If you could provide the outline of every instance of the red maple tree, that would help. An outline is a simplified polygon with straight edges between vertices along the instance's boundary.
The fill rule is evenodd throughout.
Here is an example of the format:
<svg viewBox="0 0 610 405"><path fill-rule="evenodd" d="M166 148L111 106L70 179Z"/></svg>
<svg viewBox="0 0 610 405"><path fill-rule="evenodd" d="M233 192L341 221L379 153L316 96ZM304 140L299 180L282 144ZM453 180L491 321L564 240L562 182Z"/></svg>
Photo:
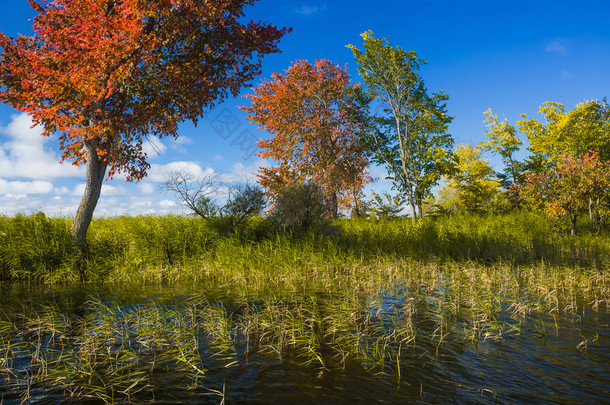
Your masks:
<svg viewBox="0 0 610 405"><path fill-rule="evenodd" d="M351 207L359 191L370 179L366 170L369 163L365 151L365 146L360 135L365 127L359 116L368 105L368 100L357 85L350 85L350 77L346 69L342 69L327 60L316 60L314 65L305 60L298 60L283 73L273 73L271 81L265 80L255 89L255 95L244 95L252 100L252 104L241 108L249 113L248 118L275 136L271 139L258 141L258 146L263 149L258 155L276 161L277 167L261 168L258 175L260 184L266 188L273 201L287 184L311 181L323 189L330 207L330 215L336 218L339 209Z"/></svg>
<svg viewBox="0 0 610 405"><path fill-rule="evenodd" d="M525 183L520 190L520 196L536 207L543 209L549 217L562 216L568 216L571 223L571 236L576 235L576 222L580 213L585 210L591 201L597 201L597 215L599 215L600 203L607 199L610 191L610 165L600 161L598 153L591 151L580 157L576 157L565 154L561 155L555 165L538 173L527 174Z"/></svg>
<svg viewBox="0 0 610 405"><path fill-rule="evenodd" d="M85 247L86 234L105 176L111 177L120 172L125 173L128 180L141 180L149 166L141 144L147 136L177 136L178 124L185 120L197 121L205 111L212 108L230 94L236 96L244 85L260 73L262 55L279 52L277 42L289 30L258 22L241 22L244 6L253 4L255 0L40 0L28 0L37 13L33 22L34 35L11 38L0 32L0 101L29 114L35 124L42 126L44 137L57 132L63 157L77 165L87 163L86 190L70 230L81 250Z"/></svg>

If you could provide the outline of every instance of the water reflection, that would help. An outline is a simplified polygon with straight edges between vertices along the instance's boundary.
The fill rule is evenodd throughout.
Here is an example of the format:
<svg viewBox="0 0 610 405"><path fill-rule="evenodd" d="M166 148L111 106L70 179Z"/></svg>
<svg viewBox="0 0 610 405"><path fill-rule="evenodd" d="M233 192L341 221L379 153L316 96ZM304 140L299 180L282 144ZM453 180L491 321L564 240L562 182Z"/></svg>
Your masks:
<svg viewBox="0 0 610 405"><path fill-rule="evenodd" d="M440 285L400 287L372 294L337 295L315 292L302 296L278 292L256 297L233 297L226 289L209 286L124 286L82 285L52 286L0 285L1 326L0 404L17 404L25 400L37 404L122 402L131 403L157 402L162 403L234 404L302 404L507 403L606 403L610 395L610 314L591 311L581 314L531 314L518 318L502 304L471 339L469 333L477 324L478 314L450 295L443 281ZM89 359L95 372L84 377L82 363ZM89 345L99 352L83 354ZM41 359L47 362L46 368L40 366ZM35 351L50 350L42 356ZM65 354L67 360L54 361ZM103 374L112 368L114 374Z"/></svg>

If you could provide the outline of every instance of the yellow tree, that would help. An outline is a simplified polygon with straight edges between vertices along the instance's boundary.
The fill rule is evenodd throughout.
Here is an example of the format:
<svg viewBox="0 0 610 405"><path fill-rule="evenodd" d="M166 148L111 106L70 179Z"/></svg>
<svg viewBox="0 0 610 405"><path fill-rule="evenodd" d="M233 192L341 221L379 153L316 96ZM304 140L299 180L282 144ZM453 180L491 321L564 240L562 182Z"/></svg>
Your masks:
<svg viewBox="0 0 610 405"><path fill-rule="evenodd" d="M494 170L489 164L489 159L481 159L481 148L468 145L457 145L455 152L456 160L455 172L447 176L448 184L438 193L442 196L445 196L446 201L441 205L454 205L456 209L471 212L475 212L481 209L484 204L490 200L493 195L497 193L500 185L499 181L495 177Z"/></svg>
<svg viewBox="0 0 610 405"><path fill-rule="evenodd" d="M361 135L366 126L359 118L368 105L368 100L357 85L350 85L350 77L346 69L342 69L327 60L316 60L314 65L305 60L299 60L282 73L274 73L271 80L265 80L254 90L255 94L245 96L253 102L241 108L249 113L248 118L273 135L272 139L259 141L258 145L262 150L258 156L274 160L276 167L261 168L258 174L260 184L266 188L272 200L276 199L285 186L301 182L311 182L321 187L330 208L330 216L336 218L340 209L348 209L364 184L370 181L367 171L368 161Z"/></svg>
<svg viewBox="0 0 610 405"><path fill-rule="evenodd" d="M516 185L521 184L523 164L515 159L515 154L523 143L518 137L516 128L507 121L509 120L500 121L496 115L490 109L484 113L485 117L484 122L488 125L487 135L488 141L483 144L483 149L491 151L500 155L505 166L504 173L499 175L502 178L504 186L509 189L512 184Z"/></svg>
<svg viewBox="0 0 610 405"><path fill-rule="evenodd" d="M526 135L529 141L530 145L527 149L532 152L532 161L538 162L543 166L548 166L557 162L562 154L567 154L577 157L582 157L590 151L597 151L602 162L610 162L610 108L606 99L601 100L587 101L577 104L573 110L566 111L563 104L555 102L546 102L539 108L539 114L543 116L544 120L539 120L522 115L523 119L517 122L520 131Z"/></svg>

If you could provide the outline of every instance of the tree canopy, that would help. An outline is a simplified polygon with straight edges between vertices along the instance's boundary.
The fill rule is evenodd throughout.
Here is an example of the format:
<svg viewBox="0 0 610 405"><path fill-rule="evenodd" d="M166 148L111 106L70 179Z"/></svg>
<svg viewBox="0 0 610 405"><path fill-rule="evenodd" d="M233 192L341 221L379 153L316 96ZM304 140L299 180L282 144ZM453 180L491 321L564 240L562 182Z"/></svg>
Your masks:
<svg viewBox="0 0 610 405"><path fill-rule="evenodd" d="M393 47L384 39L376 38L371 31L361 34L364 40L363 51L352 45L347 46L352 50L358 66L358 70L367 87L369 95L381 103L383 107L374 118L375 129L370 132L369 141L370 148L373 152L373 161L385 166L396 185L406 196L411 208L411 214L414 220L417 216L416 205L421 216L422 200L429 195L433 186L437 184L442 175L449 172L453 162L451 150L453 146L453 138L447 132L449 123L454 119L447 115L446 106L448 96L440 92L429 95L419 71L421 66L427 62L418 58L414 51L405 51L399 47Z"/></svg>
<svg viewBox="0 0 610 405"><path fill-rule="evenodd" d="M272 199L276 199L283 188L290 184L311 182L321 187L333 217L337 217L339 209L351 207L364 184L370 181L367 171L368 163L361 135L365 128L359 117L362 110L367 108L368 102L357 85L350 85L350 77L346 69L342 69L329 61L321 59L312 64L305 60L297 61L282 73L274 73L271 80L265 80L254 90L254 94L246 95L252 102L250 106L241 107L248 113L248 118L273 135L272 139L259 141L258 145L262 150L258 156L273 160L277 165L273 167L263 167L259 171L260 184L267 189Z"/></svg>
<svg viewBox="0 0 610 405"><path fill-rule="evenodd" d="M147 136L177 136L177 125L184 120L196 122L202 114L230 95L236 96L242 87L260 73L262 55L278 52L277 41L289 30L257 22L241 23L245 6L253 4L255 0L158 0L151 2L136 0L30 0L31 5L38 13L33 22L34 35L11 38L0 32L0 101L29 114L35 124L42 127L44 136L58 132L63 158L77 164L87 163L87 188L71 229L80 246L84 246L87 231L107 169L109 178L122 171L130 181L144 177L149 166L141 144Z"/></svg>
<svg viewBox="0 0 610 405"><path fill-rule="evenodd" d="M457 145L455 154L457 163L455 169L451 174L446 177L448 181L446 186L439 194L444 195L446 200L443 205L454 205L456 209L471 212L479 211L491 198L498 190L500 183L495 177L494 171L489 164L489 159L482 159L480 147L465 145Z"/></svg>
<svg viewBox="0 0 610 405"><path fill-rule="evenodd" d="M505 188L510 189L511 185L518 185L522 183L523 172L523 164L515 159L515 154L524 142L518 137L516 128L507 121L509 120L500 121L496 115L490 109L484 113L486 118L484 122L487 123L488 129L486 132L488 141L481 144L485 150L489 150L500 155L505 166L504 173L498 175L502 182Z"/></svg>
<svg viewBox="0 0 610 405"><path fill-rule="evenodd" d="M562 154L568 154L575 157L581 157L592 151L598 152L600 161L610 162L610 107L605 98L601 101L586 101L575 106L575 108L566 112L563 104L555 102L544 102L538 113L544 117L542 121L522 115L523 119L518 122L519 129L527 136L530 145L527 149L533 153L529 164L534 169L538 166L548 166L557 161Z"/></svg>
<svg viewBox="0 0 610 405"><path fill-rule="evenodd" d="M576 222L579 215L587 206L591 200L597 200L598 208L607 206L598 203L603 202L607 204L610 191L610 164L601 162L596 152L589 152L580 157L576 157L566 154L560 155L558 161L550 167L544 169L539 173L528 173L525 184L520 190L521 196L525 199L534 207L544 210L549 217L568 216L571 222L571 234L576 235ZM598 223L598 231L601 224Z"/></svg>

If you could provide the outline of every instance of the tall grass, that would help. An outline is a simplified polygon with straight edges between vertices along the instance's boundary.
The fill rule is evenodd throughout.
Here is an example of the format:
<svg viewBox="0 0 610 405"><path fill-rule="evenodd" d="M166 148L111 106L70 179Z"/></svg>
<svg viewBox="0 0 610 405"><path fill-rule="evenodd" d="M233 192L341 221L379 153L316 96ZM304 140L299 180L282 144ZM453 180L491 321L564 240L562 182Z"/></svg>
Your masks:
<svg viewBox="0 0 610 405"><path fill-rule="evenodd" d="M386 374L400 384L414 358L439 355L445 346L458 342L476 345L484 341L501 341L521 334L539 338L560 333L566 319L577 321L591 311L610 312L610 235L583 234L575 238L555 232L545 219L527 212L496 216L451 216L421 220L339 220L331 231L292 234L278 231L268 219L252 218L236 227L228 221L180 217L129 217L96 219L90 228L87 254L79 256L68 234L68 220L41 215L0 217L0 276L3 281L68 282L83 279L120 285L134 282L163 285L193 283L199 292L179 304L154 301L120 305L94 298L72 315L53 307L12 311L8 305L0 307L0 379L26 398L31 388L47 387L82 398L96 398L108 402L154 398L155 370L175 370L191 387L198 387L208 368L220 361L222 368L247 362L250 355L268 356L321 370L340 370L354 365L368 372ZM576 349L583 350L595 343L596 336L585 336ZM222 395L220 386L213 392Z"/></svg>
<svg viewBox="0 0 610 405"><path fill-rule="evenodd" d="M299 236L278 231L267 218L251 218L236 228L226 221L174 216L155 216L104 218L94 220L89 231L87 253L81 257L73 244L68 232L69 221L62 218L48 218L41 213L28 216L0 217L0 280L24 280L48 283L69 282L81 279L99 282L172 282L212 280L228 284L248 284L263 288L277 286L296 288L302 282L317 281L320 286L334 281L338 275L357 278L362 269L390 268L408 265L419 267L429 264L474 263L481 265L503 264L507 266L544 265L584 269L607 270L610 263L610 235L585 234L574 238L553 232L551 225L543 218L531 213L516 213L499 216L483 216L467 215L425 219L414 222L408 219L386 220L345 219L335 222L335 231L322 233L313 230Z"/></svg>

